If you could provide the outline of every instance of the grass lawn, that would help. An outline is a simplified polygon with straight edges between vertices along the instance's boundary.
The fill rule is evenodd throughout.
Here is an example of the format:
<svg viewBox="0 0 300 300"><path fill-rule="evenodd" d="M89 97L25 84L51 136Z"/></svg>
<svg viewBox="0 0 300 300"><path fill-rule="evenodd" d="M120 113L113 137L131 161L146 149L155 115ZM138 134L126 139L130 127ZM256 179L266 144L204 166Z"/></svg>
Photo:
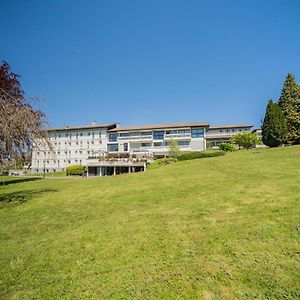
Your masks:
<svg viewBox="0 0 300 300"><path fill-rule="evenodd" d="M300 299L300 146L284 148L251 150L229 153L222 157L209 158L180 162L141 173L89 179L40 179L16 182L16 177L4 187L0 187L0 299L197 299Z"/></svg>

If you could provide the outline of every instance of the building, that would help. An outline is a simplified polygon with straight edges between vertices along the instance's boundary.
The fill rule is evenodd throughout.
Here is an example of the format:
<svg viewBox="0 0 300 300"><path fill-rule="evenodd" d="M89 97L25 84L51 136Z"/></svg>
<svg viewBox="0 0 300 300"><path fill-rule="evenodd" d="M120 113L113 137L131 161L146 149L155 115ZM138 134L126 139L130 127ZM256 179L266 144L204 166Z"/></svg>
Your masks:
<svg viewBox="0 0 300 300"><path fill-rule="evenodd" d="M206 149L208 144L214 148L221 142L228 141L233 134L251 131L251 125L210 126L207 122L190 122L188 123L162 124L155 125L141 126L120 127L118 123L110 124L98 124L93 123L89 126L82 126L55 128L47 129L50 142L52 146L51 149L39 140L33 148L31 170L37 173L44 172L55 172L64 171L68 166L80 164L87 167L89 175L103 176L104 175L114 175L126 172L134 172L144 170L149 162L156 158L167 156L170 144L172 140L176 140L182 152L197 151L201 151Z"/></svg>
<svg viewBox="0 0 300 300"><path fill-rule="evenodd" d="M40 141L37 141L33 148L31 168L32 172L55 172L64 171L69 165L87 165L87 161L90 156L98 155L99 156L104 155L107 149L108 135L108 130L115 128L119 125L117 124L95 124L94 122L89 126L78 126L47 129L49 140L53 148L51 149Z"/></svg>
<svg viewBox="0 0 300 300"><path fill-rule="evenodd" d="M238 133L249 132L251 132L252 125L244 124L236 124L234 125L229 125L213 126L215 125L209 126L209 128L206 136L207 146L207 147L216 148L218 148L218 145L221 143L230 141L230 138L234 135Z"/></svg>

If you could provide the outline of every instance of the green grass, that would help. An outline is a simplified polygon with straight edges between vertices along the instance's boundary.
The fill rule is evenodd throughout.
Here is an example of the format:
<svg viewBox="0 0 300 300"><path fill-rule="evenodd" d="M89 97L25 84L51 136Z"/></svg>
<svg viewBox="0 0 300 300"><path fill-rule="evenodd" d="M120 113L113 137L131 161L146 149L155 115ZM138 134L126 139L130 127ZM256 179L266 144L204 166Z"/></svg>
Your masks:
<svg viewBox="0 0 300 300"><path fill-rule="evenodd" d="M45 175L47 177L61 177L66 176L66 172L46 172ZM43 177L44 173L28 173L24 175L33 176L38 176Z"/></svg>
<svg viewBox="0 0 300 300"><path fill-rule="evenodd" d="M219 157L179 162L160 168L141 173L89 179L52 179L12 182L0 188L0 266L0 298L7 299L225 299L300 299L300 253L299 249L300 219L300 146L284 148L251 150L228 153L223 157Z"/></svg>

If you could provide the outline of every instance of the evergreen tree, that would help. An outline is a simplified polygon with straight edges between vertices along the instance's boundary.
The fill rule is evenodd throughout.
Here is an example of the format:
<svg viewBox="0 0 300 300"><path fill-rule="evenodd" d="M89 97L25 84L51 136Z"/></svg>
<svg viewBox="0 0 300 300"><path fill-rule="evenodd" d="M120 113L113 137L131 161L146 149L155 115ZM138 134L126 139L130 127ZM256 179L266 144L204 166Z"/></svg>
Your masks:
<svg viewBox="0 0 300 300"><path fill-rule="evenodd" d="M264 144L271 147L276 147L282 144L286 141L287 133L287 127L285 118L283 113L278 105L271 100L269 100L266 110L265 118L264 119L262 129L262 139Z"/></svg>
<svg viewBox="0 0 300 300"><path fill-rule="evenodd" d="M300 143L300 87L298 86L294 76L289 73L285 79L284 83L278 103L279 106L283 112L287 122L287 130L288 128L287 141L294 143Z"/></svg>

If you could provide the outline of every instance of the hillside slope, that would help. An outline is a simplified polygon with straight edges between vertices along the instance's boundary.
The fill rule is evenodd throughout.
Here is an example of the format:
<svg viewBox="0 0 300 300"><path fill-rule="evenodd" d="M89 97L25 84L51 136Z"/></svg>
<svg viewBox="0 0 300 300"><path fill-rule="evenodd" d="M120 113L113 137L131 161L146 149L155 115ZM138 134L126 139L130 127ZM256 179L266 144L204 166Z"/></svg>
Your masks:
<svg viewBox="0 0 300 300"><path fill-rule="evenodd" d="M0 299L64 299L136 298L157 299L218 299L295 299L300 297L299 235L300 231L300 146L285 148L241 151L224 156L176 163L165 167L140 173L89 179L51 179L12 183L0 188L0 264Z"/></svg>

